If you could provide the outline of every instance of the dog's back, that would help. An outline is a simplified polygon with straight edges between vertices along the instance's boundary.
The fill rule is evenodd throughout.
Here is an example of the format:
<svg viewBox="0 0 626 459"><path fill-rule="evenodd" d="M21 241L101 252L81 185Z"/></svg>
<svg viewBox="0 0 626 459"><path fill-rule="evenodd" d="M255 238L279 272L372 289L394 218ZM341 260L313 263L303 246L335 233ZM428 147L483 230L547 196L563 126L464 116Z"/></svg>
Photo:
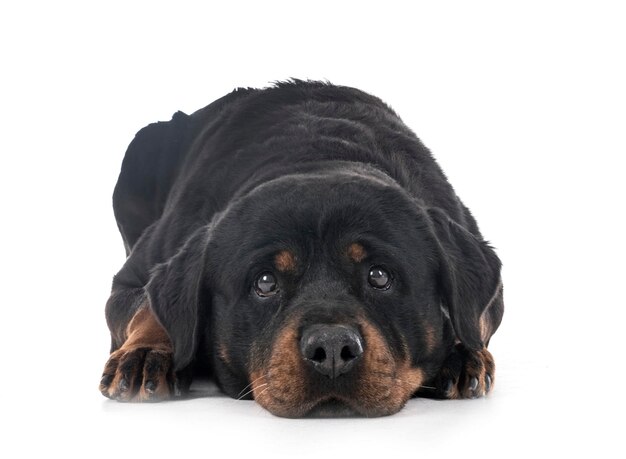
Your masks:
<svg viewBox="0 0 626 459"><path fill-rule="evenodd" d="M207 221L217 212L221 210L238 194L244 193L259 184L285 174L306 171L309 165L327 161L337 163L343 161L369 164L384 171L401 186L426 205L444 209L450 217L475 234L479 234L473 218L459 200L432 156L415 135L386 104L379 99L356 89L322 83L295 80L264 89L238 89L191 115L177 112L169 122L154 123L139 131L127 150L114 194L115 215L129 254L146 228L161 219L168 228L179 227L180 232L167 231L175 241L194 230L194 222ZM175 242L160 239L158 225L151 236L160 240L158 246L176 250ZM157 261L172 256L170 252L155 254ZM168 212L168 208L176 208L176 212Z"/></svg>

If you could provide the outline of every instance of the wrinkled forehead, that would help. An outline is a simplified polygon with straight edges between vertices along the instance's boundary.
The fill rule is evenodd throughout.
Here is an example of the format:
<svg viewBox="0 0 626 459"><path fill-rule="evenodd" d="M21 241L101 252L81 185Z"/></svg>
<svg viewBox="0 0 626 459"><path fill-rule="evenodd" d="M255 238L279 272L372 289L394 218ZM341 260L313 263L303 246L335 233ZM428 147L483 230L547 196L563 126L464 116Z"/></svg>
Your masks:
<svg viewBox="0 0 626 459"><path fill-rule="evenodd" d="M337 171L330 173L316 173L288 175L260 185L241 198L232 210L233 223L240 226L248 239L257 239L257 243L298 239L331 241L343 236L366 235L393 237L400 227L413 223L417 213L416 205L403 189L387 176L377 176L349 171Z"/></svg>
<svg viewBox="0 0 626 459"><path fill-rule="evenodd" d="M416 203L393 180L368 175L340 172L326 174L308 174L285 176L257 187L238 200L225 214L216 231L216 247L238 265L249 265L260 260L265 262L270 257L279 256L278 265L290 265L289 257L279 253L304 251L309 255L320 255L349 250L353 259L362 259L366 253L361 249L397 251L399 256L407 248L421 245L418 227L424 223Z"/></svg>

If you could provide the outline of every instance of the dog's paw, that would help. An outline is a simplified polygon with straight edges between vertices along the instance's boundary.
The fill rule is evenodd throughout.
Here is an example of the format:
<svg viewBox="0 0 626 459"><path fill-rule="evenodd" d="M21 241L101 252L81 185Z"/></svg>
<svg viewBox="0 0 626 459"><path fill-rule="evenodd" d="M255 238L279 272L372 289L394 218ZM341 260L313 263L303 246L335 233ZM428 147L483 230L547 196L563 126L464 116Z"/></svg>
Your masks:
<svg viewBox="0 0 626 459"><path fill-rule="evenodd" d="M485 348L479 351L470 350L461 344L457 344L447 358L432 385L437 397L448 399L477 398L485 395L492 390L495 380L495 364L491 353Z"/></svg>
<svg viewBox="0 0 626 459"><path fill-rule="evenodd" d="M100 385L100 392L107 397L115 400L127 402L143 402L165 400L181 394L176 376L172 370L172 353L168 350L155 349L146 347L136 347L129 349L123 347L112 353L105 366Z"/></svg>

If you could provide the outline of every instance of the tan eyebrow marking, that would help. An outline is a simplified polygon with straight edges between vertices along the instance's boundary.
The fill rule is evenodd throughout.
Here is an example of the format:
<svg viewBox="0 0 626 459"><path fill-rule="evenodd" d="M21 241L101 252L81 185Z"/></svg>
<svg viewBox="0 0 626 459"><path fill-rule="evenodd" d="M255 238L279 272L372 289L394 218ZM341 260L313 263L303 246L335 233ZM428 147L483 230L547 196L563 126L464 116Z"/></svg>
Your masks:
<svg viewBox="0 0 626 459"><path fill-rule="evenodd" d="M274 260L276 267L280 272L290 271L294 271L296 268L296 257L291 251L287 250L282 250L275 255Z"/></svg>
<svg viewBox="0 0 626 459"><path fill-rule="evenodd" d="M355 262L360 262L367 256L367 252L361 244L356 242L351 244L348 248L348 256Z"/></svg>

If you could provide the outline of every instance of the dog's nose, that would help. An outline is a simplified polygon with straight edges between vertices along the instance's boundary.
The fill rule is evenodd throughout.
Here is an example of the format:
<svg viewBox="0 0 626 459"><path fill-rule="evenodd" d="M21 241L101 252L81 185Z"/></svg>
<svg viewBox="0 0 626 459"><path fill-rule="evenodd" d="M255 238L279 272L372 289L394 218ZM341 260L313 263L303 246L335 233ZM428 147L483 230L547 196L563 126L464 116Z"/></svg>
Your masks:
<svg viewBox="0 0 626 459"><path fill-rule="evenodd" d="M350 327L342 325L314 325L306 328L303 332L300 343L301 347L301 352L306 361L318 372L333 379L351 370L363 353L363 346L362 339L358 331Z"/></svg>

